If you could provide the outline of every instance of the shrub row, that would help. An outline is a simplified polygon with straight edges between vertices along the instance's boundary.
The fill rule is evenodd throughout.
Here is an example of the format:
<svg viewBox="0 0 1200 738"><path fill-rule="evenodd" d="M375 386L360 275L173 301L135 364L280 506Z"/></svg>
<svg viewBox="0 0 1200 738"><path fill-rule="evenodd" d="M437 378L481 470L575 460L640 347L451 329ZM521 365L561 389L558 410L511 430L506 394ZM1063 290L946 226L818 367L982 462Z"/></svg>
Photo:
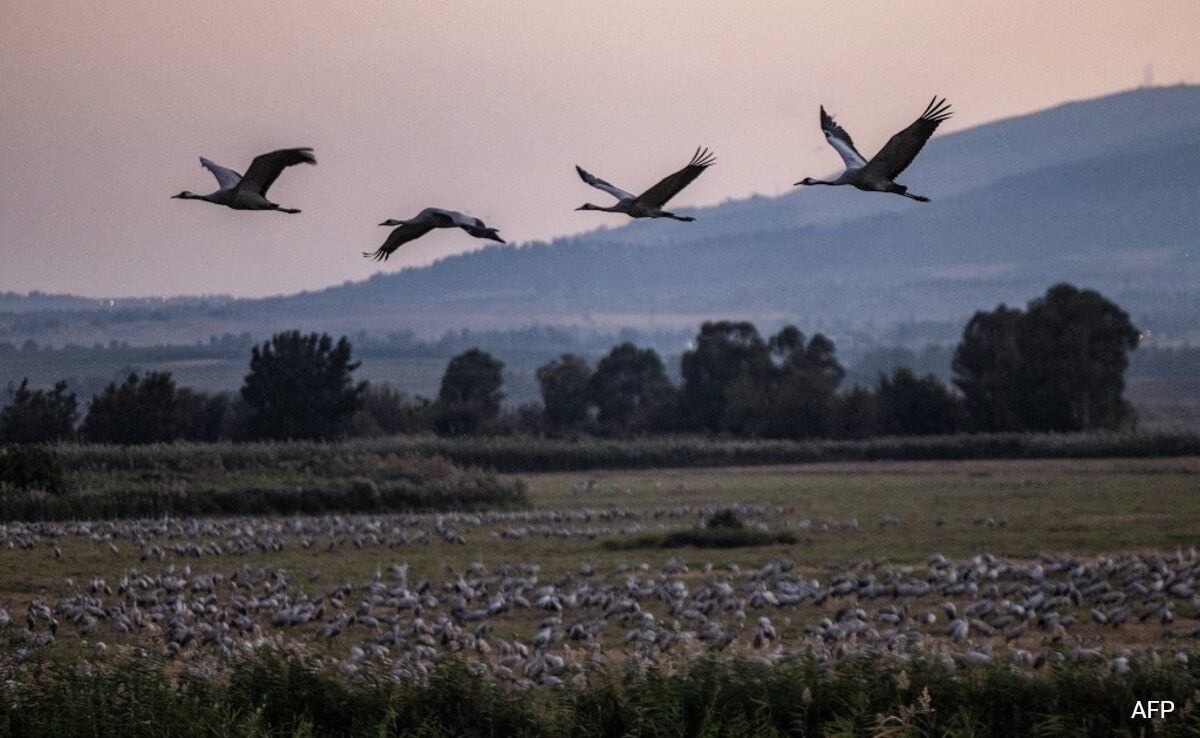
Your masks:
<svg viewBox="0 0 1200 738"><path fill-rule="evenodd" d="M529 508L525 485L518 480L501 480L491 475L465 474L456 480L419 483L404 481L380 483L368 478L358 478L339 486L322 485L305 487L272 486L241 489L191 487L186 489L137 489L118 492L51 494L35 490L0 491L0 520L70 520L202 515L269 515L343 513L473 511Z"/></svg>
<svg viewBox="0 0 1200 738"><path fill-rule="evenodd" d="M64 464L71 470L188 470L304 469L316 471L353 468L366 459L413 456L440 456L460 466L486 468L508 473L623 468L650 468L784 464L849 461L1139 457L1200 455L1200 434L1132 433L1025 434L1005 433L915 437L888 437L857 441L770 441L681 436L623 439L508 436L449 439L425 435L353 440L337 443L293 442L257 443L176 443L126 447L65 444L56 447Z"/></svg>
<svg viewBox="0 0 1200 738"><path fill-rule="evenodd" d="M281 460L273 467L231 471L187 463L170 464L171 469L136 469L83 467L69 473L71 481L62 489L34 484L0 484L0 520L88 519L200 515L283 514L462 511L526 508L530 505L524 481L475 470L463 470L442 457L429 458L365 455L356 459L329 458L316 464L320 469L298 468L301 464ZM30 448L58 463L52 450Z"/></svg>

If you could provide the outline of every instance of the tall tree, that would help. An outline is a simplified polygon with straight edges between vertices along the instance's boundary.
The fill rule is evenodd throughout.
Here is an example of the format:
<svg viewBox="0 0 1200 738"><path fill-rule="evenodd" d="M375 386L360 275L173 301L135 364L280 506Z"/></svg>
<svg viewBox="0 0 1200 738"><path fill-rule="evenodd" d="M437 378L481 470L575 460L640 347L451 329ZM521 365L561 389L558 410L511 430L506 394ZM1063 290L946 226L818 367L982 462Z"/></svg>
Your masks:
<svg viewBox="0 0 1200 738"><path fill-rule="evenodd" d="M120 444L140 444L171 441L180 437L184 430L179 395L171 374L167 372L149 372L143 378L132 372L122 384L110 383L103 392L93 398L80 430L82 437L94 442Z"/></svg>
<svg viewBox="0 0 1200 738"><path fill-rule="evenodd" d="M954 359L955 382L963 392L972 429L985 430L1069 431L1118 428L1132 421L1132 412L1122 396L1129 351L1137 347L1139 333L1122 309L1093 290L1081 290L1067 283L1052 286L1043 297L1030 301L1025 312L1001 306L991 313L978 312L966 326Z"/></svg>
<svg viewBox="0 0 1200 738"><path fill-rule="evenodd" d="M845 370L836 357L836 348L832 340L817 332L806 344L804 334L795 327L790 325L783 328L769 339L768 348L775 363L782 371L801 370L812 373L822 378L835 389L845 375Z"/></svg>
<svg viewBox="0 0 1200 738"><path fill-rule="evenodd" d="M863 439L876 435L879 431L877 396L870 390L856 385L836 398L830 431L832 437L842 439Z"/></svg>
<svg viewBox="0 0 1200 738"><path fill-rule="evenodd" d="M768 340L768 345L774 368L771 394L762 434L769 437L784 438L826 437L833 432L837 387L846 373L836 357L836 348L831 340L819 333L807 341L803 333L793 326L786 326Z"/></svg>
<svg viewBox="0 0 1200 738"><path fill-rule="evenodd" d="M449 362L441 383L438 399L439 410L436 427L438 434L454 436L475 433L487 422L495 420L499 413L502 399L503 371L504 364L486 352L473 348L455 357Z"/></svg>
<svg viewBox="0 0 1200 738"><path fill-rule="evenodd" d="M1025 428L1020 412L1021 398L1020 373L1022 365L1022 358L1016 337L1023 312L1001 305L991 312L977 311L964 329L962 339L956 349L952 365L955 376L954 383L963 394L964 406L970 429L980 431L1016 431Z"/></svg>
<svg viewBox="0 0 1200 738"><path fill-rule="evenodd" d="M598 364L589 384L590 399L598 409L598 422L603 430L619 433L634 433L654 429L664 420L664 416L673 403L675 393L659 356L652 348L640 349L630 342L625 342L614 347Z"/></svg>
<svg viewBox="0 0 1200 738"><path fill-rule="evenodd" d="M421 396L411 397L406 393L385 384L377 385L371 384L363 393L363 409L360 415L366 416L357 423L356 434L369 435L387 434L386 435L429 432L434 430L437 413L435 403L429 399Z"/></svg>
<svg viewBox="0 0 1200 738"><path fill-rule="evenodd" d="M927 435L951 433L958 430L960 413L957 399L935 375L931 374L918 378L908 367L901 367L894 370L891 376L881 374L877 394L877 409L881 430L885 433L900 435Z"/></svg>
<svg viewBox="0 0 1200 738"><path fill-rule="evenodd" d="M587 362L579 356L568 353L537 369L536 376L540 386L546 422L552 429L566 429L578 427L587 419L589 404L588 387L593 373Z"/></svg>
<svg viewBox="0 0 1200 738"><path fill-rule="evenodd" d="M10 403L0 411L0 442L16 444L44 443L70 438L75 432L75 423L79 416L76 395L66 391L67 386L64 381L57 382L51 391L29 389L27 376L15 390L9 386Z"/></svg>
<svg viewBox="0 0 1200 738"><path fill-rule="evenodd" d="M795 326L787 326L764 342L750 323L706 323L693 351L683 357L685 383L682 403L691 414L692 427L726 432L741 436L763 436L777 438L798 438L822 436L830 432L838 384L845 373L837 359L833 342L819 333L809 340ZM715 420L711 416L719 410L721 414Z"/></svg>
<svg viewBox="0 0 1200 738"><path fill-rule="evenodd" d="M227 392L220 392L214 395L209 395L186 388L178 388L176 395L176 403L179 415L179 430L181 439L200 441L215 441L222 438L230 437L231 395Z"/></svg>
<svg viewBox="0 0 1200 738"><path fill-rule="evenodd" d="M766 344L752 322L704 322L692 348L684 353L681 359L683 382L681 393L681 403L696 430L719 432L726 430L726 413L729 389L736 382L742 384L738 391L739 397L747 394L747 382L750 386L767 384L771 368Z"/></svg>
<svg viewBox="0 0 1200 738"><path fill-rule="evenodd" d="M1081 290L1070 284L1057 284L1049 289L1044 297L1031 301L1019 324L1017 340L1023 361L1020 382L1026 393L1022 409L1028 427L1041 430L1068 431L1094 429L1116 429L1132 419L1131 409L1123 399L1124 372L1128 365L1127 353L1138 346L1139 333L1123 310L1094 290Z"/></svg>
<svg viewBox="0 0 1200 738"><path fill-rule="evenodd" d="M330 439L343 433L349 420L359 407L367 383L353 384L351 374L360 364L351 360L351 345L344 336L335 344L328 334L301 334L298 330L275 334L271 340L253 348L249 372L241 389L241 395L248 408L247 433L251 438L294 439Z"/></svg>

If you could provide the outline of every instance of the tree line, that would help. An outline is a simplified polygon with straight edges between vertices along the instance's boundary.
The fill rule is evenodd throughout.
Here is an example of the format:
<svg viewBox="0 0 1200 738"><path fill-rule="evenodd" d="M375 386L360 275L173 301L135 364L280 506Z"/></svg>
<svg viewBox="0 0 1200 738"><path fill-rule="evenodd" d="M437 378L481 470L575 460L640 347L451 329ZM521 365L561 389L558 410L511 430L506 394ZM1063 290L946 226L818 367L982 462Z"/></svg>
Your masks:
<svg viewBox="0 0 1200 738"><path fill-rule="evenodd" d="M818 332L810 337L792 325L764 337L750 321L706 321L680 360L680 384L673 383L658 352L624 341L595 362L566 353L536 370L542 402L504 409L503 362L479 349L469 349L449 361L436 399L412 397L391 387L352 380L358 366L347 338L285 331L252 348L249 370L238 393L207 394L176 386L169 372L131 373L93 397L81 422L79 401L62 381L50 389L30 389L27 379L9 389L10 403L0 411L0 442L35 443L68 439L125 444L188 440L334 439L338 437L429 432L450 436L496 433L631 435L686 433L789 439L941 434L963 431L1071 431L1129 428L1135 419L1123 393L1128 354L1138 345L1139 333L1122 309L1095 291L1059 283L1021 309L1002 306L972 316L954 353L952 384L902 367L879 375L874 386L842 386L845 374L832 340Z"/></svg>

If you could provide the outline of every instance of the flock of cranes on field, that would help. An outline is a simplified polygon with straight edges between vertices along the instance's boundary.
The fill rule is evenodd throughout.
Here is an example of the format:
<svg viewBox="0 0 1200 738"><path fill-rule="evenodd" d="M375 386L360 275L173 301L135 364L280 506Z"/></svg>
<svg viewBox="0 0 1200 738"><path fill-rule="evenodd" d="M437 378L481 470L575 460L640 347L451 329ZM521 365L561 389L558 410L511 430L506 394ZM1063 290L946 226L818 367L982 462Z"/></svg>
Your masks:
<svg viewBox="0 0 1200 738"><path fill-rule="evenodd" d="M929 198L911 193L895 180L912 162L939 125L952 114L946 101L935 96L920 117L894 136L869 160L860 154L848 133L821 106L820 121L825 138L843 159L846 169L834 180L822 180L806 177L795 185L850 185L865 191L897 194L921 202L929 202ZM285 208L268 200L265 194L285 168L302 163L316 165L311 147L275 150L255 157L244 176L202 157L199 162L217 178L219 189L204 196L185 190L173 198L202 200L240 210L268 210L292 214L299 213L299 209ZM577 166L576 170L584 182L615 197L618 201L609 207L587 203L576 209L623 213L634 218L667 218L688 222L694 217L677 215L662 208L716 161L707 148L698 148L688 164L638 195L623 190ZM395 227L380 249L363 255L385 261L396 249L436 228L461 228L473 237L505 243L495 228L488 227L481 220L456 211L427 207L408 220L388 219L379 225Z"/></svg>

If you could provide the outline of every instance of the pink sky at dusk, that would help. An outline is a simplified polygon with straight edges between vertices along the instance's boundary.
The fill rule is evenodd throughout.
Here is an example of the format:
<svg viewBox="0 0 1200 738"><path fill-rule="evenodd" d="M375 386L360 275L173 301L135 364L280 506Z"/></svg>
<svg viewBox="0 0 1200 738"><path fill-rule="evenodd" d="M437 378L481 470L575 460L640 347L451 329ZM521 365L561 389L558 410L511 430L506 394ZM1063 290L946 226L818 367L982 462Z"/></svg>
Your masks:
<svg viewBox="0 0 1200 738"><path fill-rule="evenodd" d="M0 2L0 291L67 292L95 297L225 293L249 297L321 288L482 246L461 231L439 231L406 246L384 265L363 259L389 232L375 224L434 205L476 214L516 243L625 224L623 216L573 210L605 196L578 181L575 163L635 193L685 164L698 144L712 148L719 162L672 202L673 209L785 192L802 176L829 174L841 164L817 128L817 105L825 104L868 155L922 111L932 94L946 95L956 112L938 134L1139 85L1149 64L1156 84L1200 83L1199 2L646 2L418 2L328 3ZM212 191L216 182L197 162L201 155L241 172L258 152L289 146L312 146L320 165L287 170L270 191L270 199L304 213L237 212L204 203L169 199L181 190ZM937 182L922 183L923 191L937 198ZM919 182L920 159L906 176Z"/></svg>

